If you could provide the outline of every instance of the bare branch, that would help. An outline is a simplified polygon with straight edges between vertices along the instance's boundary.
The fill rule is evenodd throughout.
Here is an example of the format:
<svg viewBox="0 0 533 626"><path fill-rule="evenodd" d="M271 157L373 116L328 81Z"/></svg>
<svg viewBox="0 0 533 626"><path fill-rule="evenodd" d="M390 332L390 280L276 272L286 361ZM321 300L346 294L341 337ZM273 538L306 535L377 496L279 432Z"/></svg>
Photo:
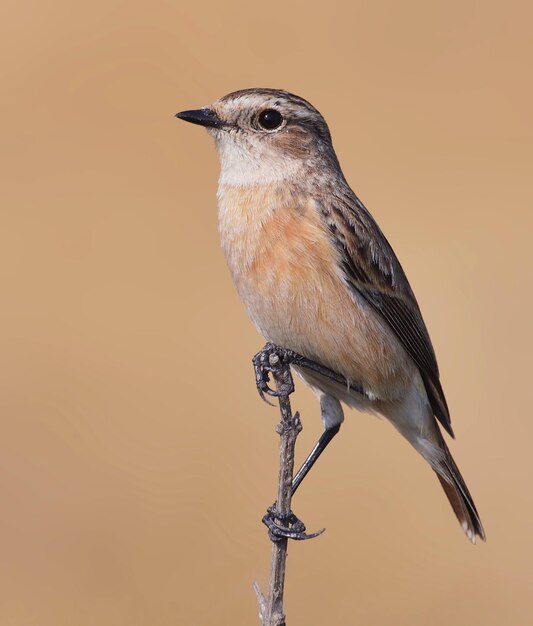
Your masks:
<svg viewBox="0 0 533 626"><path fill-rule="evenodd" d="M277 503L268 510L274 518L275 527L289 530L290 524L295 522L291 512L292 484L294 465L294 455L296 439L302 427L298 413L292 414L289 396L294 389L289 364L286 360L281 358L276 352L270 349L268 355L264 349L254 360L254 365L258 357L264 361L268 358L267 370L274 378L281 416L281 420L276 429L280 437L280 464ZM270 534L272 541L272 556L268 591L266 599L256 582L253 587L257 595L260 607L260 617L263 626L285 626L285 619L283 601L288 537ZM302 533L301 538L308 538Z"/></svg>

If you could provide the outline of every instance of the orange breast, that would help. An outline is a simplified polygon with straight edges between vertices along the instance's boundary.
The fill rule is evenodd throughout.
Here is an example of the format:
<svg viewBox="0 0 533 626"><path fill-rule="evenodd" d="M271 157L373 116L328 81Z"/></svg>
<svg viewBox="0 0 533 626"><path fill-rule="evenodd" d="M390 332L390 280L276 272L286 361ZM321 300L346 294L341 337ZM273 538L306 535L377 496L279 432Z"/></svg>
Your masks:
<svg viewBox="0 0 533 626"><path fill-rule="evenodd" d="M339 257L312 199L298 194L289 194L282 189L255 187L240 188L230 187L219 190L219 224L223 248L239 294L251 318L266 339L294 350L325 365L364 386L378 397L385 399L395 395L405 388L412 375L412 363L390 329L364 301L349 291L342 277Z"/></svg>

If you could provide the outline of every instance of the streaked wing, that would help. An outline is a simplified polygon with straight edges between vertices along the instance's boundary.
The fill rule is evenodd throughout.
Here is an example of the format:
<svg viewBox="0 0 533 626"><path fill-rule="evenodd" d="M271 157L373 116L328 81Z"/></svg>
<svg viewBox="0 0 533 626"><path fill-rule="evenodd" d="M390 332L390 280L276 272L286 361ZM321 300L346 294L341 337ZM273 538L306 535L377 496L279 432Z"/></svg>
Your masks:
<svg viewBox="0 0 533 626"><path fill-rule="evenodd" d="M351 288L363 297L382 317L389 325L415 363L419 368L433 412L449 434L453 437L449 413L443 390L440 383L438 367L434 351L418 305L404 272L392 248L368 211L348 187L344 196L333 194L320 199L319 204L325 222L330 230L333 241L340 253L346 279Z"/></svg>

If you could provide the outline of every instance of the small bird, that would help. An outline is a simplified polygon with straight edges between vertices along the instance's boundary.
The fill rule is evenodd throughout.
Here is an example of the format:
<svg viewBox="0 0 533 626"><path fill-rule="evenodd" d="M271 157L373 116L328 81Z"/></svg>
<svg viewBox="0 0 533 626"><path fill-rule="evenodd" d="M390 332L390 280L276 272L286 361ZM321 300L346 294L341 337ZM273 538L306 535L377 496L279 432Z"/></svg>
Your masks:
<svg viewBox="0 0 533 626"><path fill-rule="evenodd" d="M348 385L306 368L294 368L318 396L325 431L293 481L293 492L340 427L344 417L342 404L386 417L433 468L465 533L472 543L486 537L475 504L446 444L437 422L453 437L449 413L432 344L415 297L393 249L370 214L347 183L333 148L330 132L322 114L307 101L284 90L253 88L230 93L207 107L177 113L177 118L204 126L215 141L221 167L218 191L218 222L223 251L240 298L257 329L270 342L293 351L341 376Z"/></svg>

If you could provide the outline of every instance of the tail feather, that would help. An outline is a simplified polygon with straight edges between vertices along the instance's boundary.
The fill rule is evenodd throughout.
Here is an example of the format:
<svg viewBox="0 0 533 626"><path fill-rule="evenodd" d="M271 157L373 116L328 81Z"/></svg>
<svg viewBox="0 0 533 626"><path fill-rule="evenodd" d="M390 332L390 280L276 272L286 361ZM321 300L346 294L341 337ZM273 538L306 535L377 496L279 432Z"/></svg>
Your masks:
<svg viewBox="0 0 533 626"><path fill-rule="evenodd" d="M442 436L439 442L441 450L444 452L444 457L439 465L438 469L434 467L435 471L440 482L461 525L470 541L475 544L477 535L484 541L487 539L478 513L472 497L450 452Z"/></svg>
<svg viewBox="0 0 533 626"><path fill-rule="evenodd" d="M428 399L422 378L415 379L411 388L403 397L394 401L371 400L351 389L333 382L309 371L299 371L306 382L313 387L344 402L350 406L366 411L380 414L386 417L392 424L428 462L435 472L465 533L473 544L477 536L486 541L485 533L471 495L453 459L434 416L434 410L438 417L438 412ZM440 407L442 422L453 437L451 429L446 421L448 413L443 394L439 395L444 400Z"/></svg>

